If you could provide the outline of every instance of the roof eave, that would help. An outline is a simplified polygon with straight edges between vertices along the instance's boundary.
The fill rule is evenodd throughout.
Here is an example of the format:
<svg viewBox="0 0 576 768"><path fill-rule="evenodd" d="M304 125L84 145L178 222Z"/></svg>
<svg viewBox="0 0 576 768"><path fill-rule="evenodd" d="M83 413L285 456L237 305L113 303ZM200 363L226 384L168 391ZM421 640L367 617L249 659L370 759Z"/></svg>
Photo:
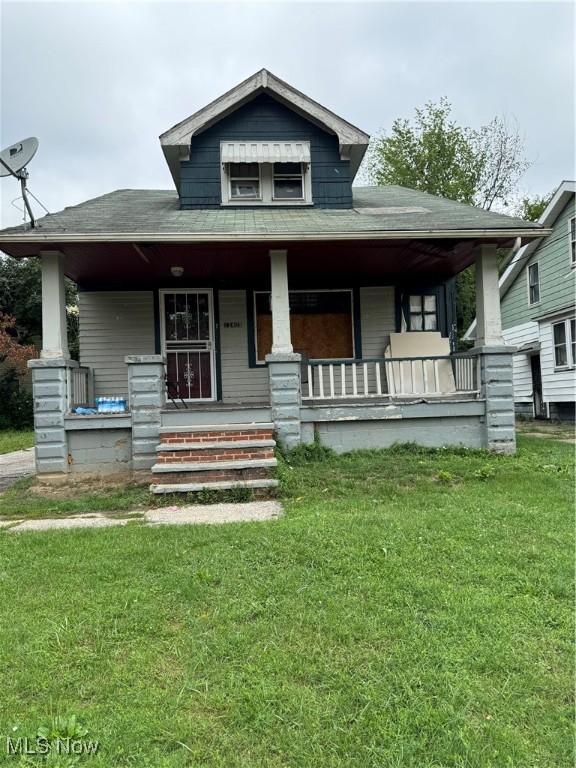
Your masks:
<svg viewBox="0 0 576 768"><path fill-rule="evenodd" d="M19 244L72 243L129 242L198 243L221 242L266 242L364 240L434 239L481 240L512 240L518 237L534 239L549 235L551 230L544 229L531 230L513 229L467 229L463 230L445 229L430 229L426 230L368 230L360 232L287 232L265 233L258 232L200 233L135 232L115 233L106 232L90 233L56 233L41 233L37 230L29 230L25 232L0 234L0 244Z"/></svg>

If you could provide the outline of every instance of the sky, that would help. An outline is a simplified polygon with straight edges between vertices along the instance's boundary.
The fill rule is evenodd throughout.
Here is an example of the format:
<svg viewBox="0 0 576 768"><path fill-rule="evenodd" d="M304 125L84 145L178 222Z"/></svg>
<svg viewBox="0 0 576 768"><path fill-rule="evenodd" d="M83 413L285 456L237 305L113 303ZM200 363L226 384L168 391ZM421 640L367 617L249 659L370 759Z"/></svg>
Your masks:
<svg viewBox="0 0 576 768"><path fill-rule="evenodd" d="M453 116L460 124L478 127L498 115L519 127L531 167L521 181L521 194L544 195L563 179L574 178L574 76L575 5L570 2L280 2L82 2L2 2L0 6L0 144L4 147L29 136L38 136L41 146L29 166L30 188L51 212L119 188L173 188L157 136L264 66L369 134L390 128L395 118L412 116L415 108L446 96L453 105ZM17 183L13 178L0 178L1 227L21 223Z"/></svg>

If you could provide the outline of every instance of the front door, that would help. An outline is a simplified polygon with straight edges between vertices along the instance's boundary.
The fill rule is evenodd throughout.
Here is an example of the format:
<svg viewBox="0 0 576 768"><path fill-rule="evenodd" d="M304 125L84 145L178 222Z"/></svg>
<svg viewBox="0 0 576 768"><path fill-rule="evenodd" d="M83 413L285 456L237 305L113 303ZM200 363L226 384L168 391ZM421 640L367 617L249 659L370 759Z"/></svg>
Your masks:
<svg viewBox="0 0 576 768"><path fill-rule="evenodd" d="M543 400L542 389L541 363L539 353L530 356L532 381L533 396L534 418L547 418L546 406Z"/></svg>
<svg viewBox="0 0 576 768"><path fill-rule="evenodd" d="M215 400L213 309L212 290L161 290L160 302L162 349L167 361L167 393L170 398L199 401Z"/></svg>

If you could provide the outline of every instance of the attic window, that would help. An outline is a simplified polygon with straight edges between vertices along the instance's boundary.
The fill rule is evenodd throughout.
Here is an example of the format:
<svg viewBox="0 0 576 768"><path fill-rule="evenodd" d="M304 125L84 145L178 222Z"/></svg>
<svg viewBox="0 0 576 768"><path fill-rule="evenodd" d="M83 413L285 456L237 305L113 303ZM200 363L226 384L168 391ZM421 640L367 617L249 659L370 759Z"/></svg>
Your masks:
<svg viewBox="0 0 576 768"><path fill-rule="evenodd" d="M221 183L223 204L239 206L244 205L304 205L312 203L310 168L310 142L221 142Z"/></svg>
<svg viewBox="0 0 576 768"><path fill-rule="evenodd" d="M260 199L260 171L258 163L229 163L229 169L230 191L230 199L249 200L256 200Z"/></svg>

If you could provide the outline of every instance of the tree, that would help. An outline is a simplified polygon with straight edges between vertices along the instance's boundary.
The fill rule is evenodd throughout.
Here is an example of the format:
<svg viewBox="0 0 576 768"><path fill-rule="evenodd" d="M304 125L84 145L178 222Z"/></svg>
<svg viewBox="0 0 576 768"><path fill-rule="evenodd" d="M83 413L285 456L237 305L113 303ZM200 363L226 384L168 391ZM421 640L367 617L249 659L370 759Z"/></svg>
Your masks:
<svg viewBox="0 0 576 768"><path fill-rule="evenodd" d="M554 194L555 190L544 196L525 197L521 200L516 213L518 217L528 221L538 221L544 211L550 202Z"/></svg>
<svg viewBox="0 0 576 768"><path fill-rule="evenodd" d="M367 161L367 174L369 179L378 185L396 184L487 209L509 207L516 191L519 179L529 166L524 154L524 142L517 129L510 129L499 116L478 129L460 126L451 118L452 106L445 97L437 103L430 102L420 109L416 109L414 120L398 119L394 121L389 135L379 134L372 144ZM474 268L469 268L456 277L456 320L459 333L467 328L475 314Z"/></svg>
<svg viewBox="0 0 576 768"><path fill-rule="evenodd" d="M41 281L41 267L39 259L31 258L19 259L3 256L0 260L0 312L15 318L14 332L22 344L39 343L42 334ZM68 316L69 346L72 354L77 355L77 317L72 309L77 303L77 289L73 282L66 278L66 302L69 309Z"/></svg>

